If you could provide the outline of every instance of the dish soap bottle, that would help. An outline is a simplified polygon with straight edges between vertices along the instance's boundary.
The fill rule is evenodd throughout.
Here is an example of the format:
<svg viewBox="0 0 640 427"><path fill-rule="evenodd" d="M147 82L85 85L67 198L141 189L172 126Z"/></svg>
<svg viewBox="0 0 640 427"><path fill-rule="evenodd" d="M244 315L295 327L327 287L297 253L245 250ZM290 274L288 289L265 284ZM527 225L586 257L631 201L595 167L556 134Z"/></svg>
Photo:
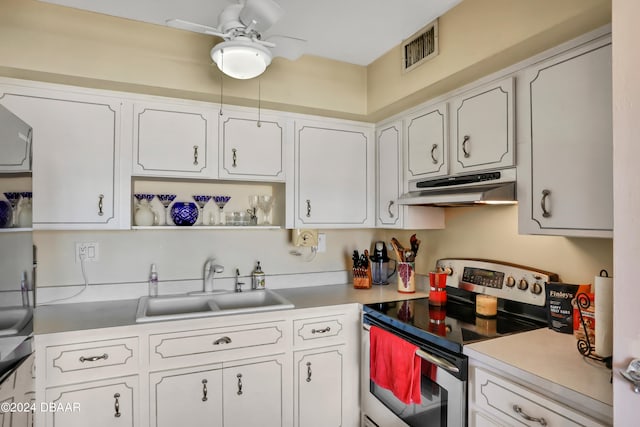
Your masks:
<svg viewBox="0 0 640 427"><path fill-rule="evenodd" d="M264 290L266 287L265 273L261 270L260 261L257 261L257 265L252 274L252 289L257 290Z"/></svg>
<svg viewBox="0 0 640 427"><path fill-rule="evenodd" d="M151 269L149 277L149 297L157 297L158 295L158 276L156 266L155 264L151 264Z"/></svg>

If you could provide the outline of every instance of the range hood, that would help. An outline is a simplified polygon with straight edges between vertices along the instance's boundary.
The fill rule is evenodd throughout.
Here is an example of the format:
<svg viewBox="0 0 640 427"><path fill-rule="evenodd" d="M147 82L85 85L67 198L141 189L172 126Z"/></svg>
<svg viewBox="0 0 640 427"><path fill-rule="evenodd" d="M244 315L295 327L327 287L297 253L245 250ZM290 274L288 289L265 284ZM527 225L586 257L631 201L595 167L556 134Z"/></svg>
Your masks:
<svg viewBox="0 0 640 427"><path fill-rule="evenodd" d="M401 205L454 206L466 206L482 204L516 204L516 172L515 168L506 169L440 178L413 181L409 182L409 192L399 197L397 203Z"/></svg>

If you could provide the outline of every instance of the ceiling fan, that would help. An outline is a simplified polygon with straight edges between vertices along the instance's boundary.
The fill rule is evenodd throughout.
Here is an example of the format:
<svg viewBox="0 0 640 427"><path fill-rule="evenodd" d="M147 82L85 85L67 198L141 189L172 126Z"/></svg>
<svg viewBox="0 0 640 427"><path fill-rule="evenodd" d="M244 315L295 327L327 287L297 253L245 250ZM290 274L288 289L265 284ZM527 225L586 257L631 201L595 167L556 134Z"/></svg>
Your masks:
<svg viewBox="0 0 640 427"><path fill-rule="evenodd" d="M178 19L171 19L165 22L172 27L221 37L224 41L214 46L211 51L211 57L221 71L229 76L239 79L249 79L262 74L270 63L273 57L283 57L290 60L296 60L303 54L305 40L283 36L272 36L264 40L262 34L281 18L284 13L283 9L273 0L238 0L238 3L233 3L227 6L218 16L218 28Z"/></svg>

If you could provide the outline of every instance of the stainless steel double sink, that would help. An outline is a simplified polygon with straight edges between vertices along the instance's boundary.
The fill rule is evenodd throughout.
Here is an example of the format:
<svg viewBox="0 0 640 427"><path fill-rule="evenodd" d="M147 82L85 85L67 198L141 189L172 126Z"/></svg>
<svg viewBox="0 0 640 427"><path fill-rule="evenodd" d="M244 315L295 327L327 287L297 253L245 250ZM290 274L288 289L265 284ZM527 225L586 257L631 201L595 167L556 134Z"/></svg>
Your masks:
<svg viewBox="0 0 640 427"><path fill-rule="evenodd" d="M140 297L136 314L136 322L140 323L145 322L198 318L269 311L295 308L293 304L285 298L269 290L257 290L245 292L230 292L224 291L209 293L171 295L155 297Z"/></svg>

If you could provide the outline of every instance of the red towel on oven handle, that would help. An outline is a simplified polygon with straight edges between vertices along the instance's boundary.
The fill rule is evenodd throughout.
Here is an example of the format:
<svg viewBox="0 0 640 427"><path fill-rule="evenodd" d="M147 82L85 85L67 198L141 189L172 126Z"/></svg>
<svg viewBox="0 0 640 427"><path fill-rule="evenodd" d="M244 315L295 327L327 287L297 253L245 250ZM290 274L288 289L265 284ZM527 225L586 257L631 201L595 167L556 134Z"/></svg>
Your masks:
<svg viewBox="0 0 640 427"><path fill-rule="evenodd" d="M421 404L421 359L416 353L418 347L389 332L375 326L371 326L370 333L370 379L379 386L389 390L401 401L406 404Z"/></svg>

